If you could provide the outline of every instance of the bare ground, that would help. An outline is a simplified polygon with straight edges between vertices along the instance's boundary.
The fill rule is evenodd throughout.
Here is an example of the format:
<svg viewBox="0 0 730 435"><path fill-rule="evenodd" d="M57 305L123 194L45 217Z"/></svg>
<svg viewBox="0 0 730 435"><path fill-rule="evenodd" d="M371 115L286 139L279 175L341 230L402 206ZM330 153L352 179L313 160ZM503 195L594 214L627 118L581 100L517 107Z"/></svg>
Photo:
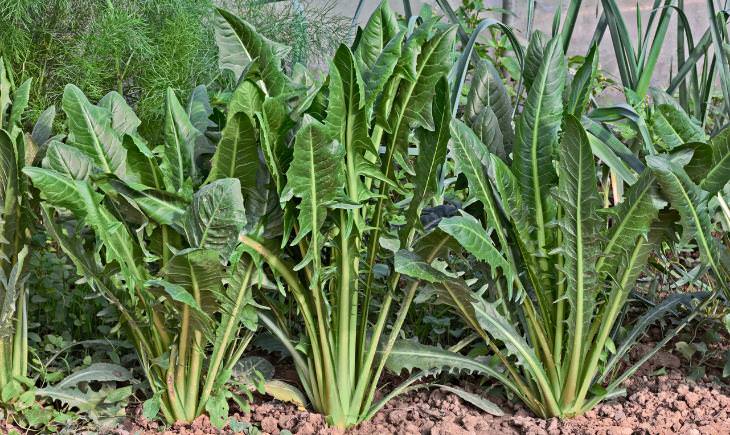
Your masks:
<svg viewBox="0 0 730 435"><path fill-rule="evenodd" d="M505 415L500 417L488 415L465 403L455 395L440 390L416 391L393 400L370 421L361 424L345 432L327 427L322 415L298 409L294 405L263 399L254 404L249 415L233 414L236 420L252 423L265 433L277 435L283 430L302 435L319 434L329 435L340 434L366 435L403 434L409 435L428 434L438 435L481 434L595 434L600 435L629 434L730 434L730 387L717 381L713 375L706 376L695 382L688 380L678 357L668 352L659 352L653 359L646 363L636 375L626 383L627 397L601 404L583 416L563 421L556 418L548 420L536 418L518 403L507 403L502 399L489 397L505 411ZM179 424L165 431L156 423L146 422L137 411L132 411L134 417L112 433L120 435L158 433L162 431L167 434L224 434L235 433L228 427L221 431L212 427L205 415L189 425ZM648 345L641 345L635 349L635 356L649 349ZM651 375L661 368L665 369L663 375Z"/></svg>

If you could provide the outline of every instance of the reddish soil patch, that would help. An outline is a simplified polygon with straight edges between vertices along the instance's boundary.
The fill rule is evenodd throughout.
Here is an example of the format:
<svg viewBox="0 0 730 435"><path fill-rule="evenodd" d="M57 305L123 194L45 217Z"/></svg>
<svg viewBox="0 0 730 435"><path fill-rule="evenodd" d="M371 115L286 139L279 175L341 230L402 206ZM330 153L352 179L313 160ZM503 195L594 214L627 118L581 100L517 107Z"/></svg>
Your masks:
<svg viewBox="0 0 730 435"><path fill-rule="evenodd" d="M689 381L680 369L680 360L669 352L660 352L624 385L628 393L625 398L601 404L583 416L564 421L557 419L544 420L536 418L519 404L511 404L499 399L493 399L507 414L501 417L488 415L465 403L453 394L438 390L412 392L393 400L370 421L344 432L351 435L367 435L404 434L408 435L513 434L599 434L611 435L618 434L719 434L730 433L730 387L706 377L695 382ZM343 434L343 432L327 427L321 415L300 410L296 406L271 400L254 404L250 414L232 416L237 420L251 423L266 433L275 435L286 429L294 434ZM205 416L190 425L176 425L164 433L173 434L226 434L235 433L228 427L221 431L214 429ZM159 433L162 428L139 417L114 432L118 435ZM657 376L650 375L656 370L663 367L667 374ZM643 351L640 345L635 351Z"/></svg>

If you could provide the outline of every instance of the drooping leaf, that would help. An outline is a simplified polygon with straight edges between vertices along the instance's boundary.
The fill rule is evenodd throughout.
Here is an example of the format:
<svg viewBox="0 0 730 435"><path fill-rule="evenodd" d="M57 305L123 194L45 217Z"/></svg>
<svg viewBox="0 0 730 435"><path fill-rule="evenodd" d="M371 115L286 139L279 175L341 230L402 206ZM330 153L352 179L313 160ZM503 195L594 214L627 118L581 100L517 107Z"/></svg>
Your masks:
<svg viewBox="0 0 730 435"><path fill-rule="evenodd" d="M497 273L497 269L500 269L506 278L511 292L512 285L517 278L516 273L495 245L494 245L487 232L482 226L477 219L468 214L444 219L439 224L439 228L456 239L467 252L475 256L478 260L486 262L492 270L492 276L496 277Z"/></svg>
<svg viewBox="0 0 730 435"><path fill-rule="evenodd" d="M105 363L93 363L87 367L71 374L54 386L61 389L76 386L80 383L93 381L104 382L115 381L122 382L129 381L133 379L132 373L127 369L117 364Z"/></svg>
<svg viewBox="0 0 730 435"><path fill-rule="evenodd" d="M728 273L728 250L712 236L713 226L711 222L708 210L708 194L693 182L682 168L664 155L646 157L647 164L657 178L664 194L668 199L672 207L679 212L683 229L682 239L686 241L694 239L697 243L702 261L708 266L719 276Z"/></svg>
<svg viewBox="0 0 730 435"><path fill-rule="evenodd" d="M700 188L708 192L709 195L713 195L722 190L726 184L730 181L730 128L727 128L710 140L711 156L711 165L705 168L704 176L699 184Z"/></svg>
<svg viewBox="0 0 730 435"><path fill-rule="evenodd" d="M411 372L415 369L424 371L443 370L454 373L481 374L495 378L509 387L514 384L497 370L472 357L466 357L458 353L437 347L423 344L408 340L397 340L388 358L386 365L388 369L394 373L399 374L404 370Z"/></svg>
<svg viewBox="0 0 730 435"><path fill-rule="evenodd" d="M450 278L442 272L434 268L422 258L416 254L401 248L396 254L394 261L394 268L396 272L417 279L433 283L441 282Z"/></svg>
<svg viewBox="0 0 730 435"><path fill-rule="evenodd" d="M504 412L493 402L485 398L480 395L463 390L464 389L443 385L438 386L443 390L450 392L454 394L485 412L491 415L498 416L503 416Z"/></svg>

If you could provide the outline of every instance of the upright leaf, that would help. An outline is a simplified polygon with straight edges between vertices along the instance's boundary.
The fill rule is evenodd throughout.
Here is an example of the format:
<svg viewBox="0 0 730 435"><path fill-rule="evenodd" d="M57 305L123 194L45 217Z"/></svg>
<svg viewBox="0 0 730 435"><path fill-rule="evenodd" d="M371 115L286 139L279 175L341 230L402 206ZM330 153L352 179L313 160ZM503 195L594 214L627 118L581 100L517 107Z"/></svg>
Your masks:
<svg viewBox="0 0 730 435"><path fill-rule="evenodd" d="M266 91L269 95L274 96L284 93L290 86L288 77L283 73L281 66L282 59L289 51L288 47L272 41L257 33L253 27L247 22L227 11L217 8L215 23L215 37L219 50L219 65L221 69L227 69L233 71L236 81L240 79L244 71L248 68L250 74L255 74L266 84Z"/></svg>
<svg viewBox="0 0 730 435"><path fill-rule="evenodd" d="M166 186L170 190L174 192L180 191L188 178L196 178L196 169L194 163L194 152L196 139L201 134L192 124L189 117L175 95L173 90L168 87L166 97L165 120L163 130L164 134L163 163L162 168Z"/></svg>
<svg viewBox="0 0 730 435"><path fill-rule="evenodd" d="M257 134L252 119L244 112L238 112L228 121L222 133L221 139L212 160L211 167L207 182L213 181L224 178L235 178L239 180L242 188L247 189L255 188L259 161Z"/></svg>
<svg viewBox="0 0 730 435"><path fill-rule="evenodd" d="M285 189L285 196L292 195L300 199L298 220L299 224L299 232L294 244L310 233L310 249L301 265L302 266L320 255L321 243L321 236L319 232L324 222L327 212L327 205L336 201L343 195L344 181L344 170L343 166L344 148L338 141L332 141L324 125L309 116L305 116L302 128L298 131L294 145L294 157L287 173L287 185Z"/></svg>
<svg viewBox="0 0 730 435"><path fill-rule="evenodd" d="M442 167L445 161L450 134L451 109L450 105L449 86L446 78L442 77L437 84L433 108L433 116L435 123L435 131L431 132L420 128L417 133L419 140L419 155L415 163L416 175L414 181L414 188L409 208L406 214L407 222L418 222L420 214L424 204L437 191Z"/></svg>
<svg viewBox="0 0 730 435"><path fill-rule="evenodd" d="M64 90L62 105L68 119L69 135L69 142L93 160L94 164L100 168L102 172L114 174L123 179L126 171L126 150L122 145L121 136L113 130L111 124L112 116L108 109L95 106L90 103L80 89L69 83Z"/></svg>
<svg viewBox="0 0 730 435"><path fill-rule="evenodd" d="M559 153L559 165L560 177L558 191L558 199L562 205L563 215L560 226L563 237L562 252L564 261L563 270L566 281L566 295L571 307L568 323L568 329L572 343L572 348L568 355L570 366L567 377L579 376L580 362L588 347L583 345L588 335L596 301L598 282L595 266L598 255L598 235L601 221L596 213L601 204L596 185L596 171L593 156L587 136L578 120L569 114L565 122ZM566 381L567 397L575 393L573 383Z"/></svg>
<svg viewBox="0 0 730 435"><path fill-rule="evenodd" d="M131 134L136 133L138 127L140 126L141 122L132 109L127 103L123 96L113 90L100 99L97 106L107 109L111 114L111 127L121 136L127 134Z"/></svg>
<svg viewBox="0 0 730 435"><path fill-rule="evenodd" d="M544 52L543 61L535 77L533 85L530 89L525 106L517 124L516 139L512 170L518 181L525 203L534 217L533 224L540 248L544 247L546 237L544 233L545 225L555 217L547 198L550 190L557 180L553 162L563 110L562 98L566 72L566 63L558 37L549 42Z"/></svg>

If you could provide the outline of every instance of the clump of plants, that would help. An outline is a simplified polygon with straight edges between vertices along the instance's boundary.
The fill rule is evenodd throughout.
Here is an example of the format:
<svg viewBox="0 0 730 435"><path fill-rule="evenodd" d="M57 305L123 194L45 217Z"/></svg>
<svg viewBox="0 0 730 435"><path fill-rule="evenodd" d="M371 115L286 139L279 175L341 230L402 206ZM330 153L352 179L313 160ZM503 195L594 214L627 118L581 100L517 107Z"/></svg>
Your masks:
<svg viewBox="0 0 730 435"><path fill-rule="evenodd" d="M94 106L78 88L69 84L64 92L63 107L68 120L68 136L50 143L41 167L28 167L24 170L44 199L43 214L48 231L90 285L118 310L120 323L134 345L152 395L145 403L145 414L152 419L160 412L167 422L189 421L206 411L219 426L227 419L227 398L236 397L220 387L229 379L233 365L240 359L257 326L257 316L250 289L256 281L253 263L237 243L238 233L247 223L240 180L219 175L215 167L208 177L195 160L206 142L204 135L210 113L205 92L194 94L187 113L171 89L166 93L164 143L153 148L137 132L140 121L119 93L112 92ZM233 120L221 134L221 143L234 146L244 139ZM218 153L226 153L226 146L219 147L213 160L218 161Z"/></svg>
<svg viewBox="0 0 730 435"><path fill-rule="evenodd" d="M121 90L89 96L70 83L60 98L65 120L61 133L52 137L55 108L47 109L31 134L23 134L19 117L31 94L30 81L15 88L12 75L0 68L0 144L3 148L0 233L2 293L2 346L23 349L8 362L0 358L2 397L24 406L43 396L91 414L97 405L120 415L126 399L139 389L144 393L144 416L188 423L205 413L219 429L226 425L230 400L246 411L251 387L272 395L281 384L268 383L273 367L243 357L260 324L281 344L275 346L292 359L302 391L286 385L286 396L321 413L332 427L347 428L369 419L394 396L443 371L479 373L495 380L539 416L570 418L622 393L621 385L642 364L723 293L729 297L730 253L714 235L714 217L727 208L722 194L730 179L730 129L709 136L690 114L706 116L694 105L707 96L690 85L678 102L670 94L648 86L657 51L636 59L611 0L602 2L607 15L587 55L570 71L566 56L580 2L571 2L564 22L558 13L551 36L528 30L529 44L523 48L510 28L493 20L480 20L468 34L460 22L450 25L427 7L400 20L384 0L350 44L339 44L322 77L286 61L301 56L233 12L218 8L211 18L218 57L216 73L232 83L224 99L211 103L206 86L195 87L184 105L173 88L166 87L163 101L141 100L163 118L159 131L148 135L124 92L131 82L120 80ZM34 215L8 191L43 200L36 210L56 247L68 257L85 283L108 302L117 324L133 347L146 383L138 384L127 368L85 360L84 368L52 385L27 378L27 342L24 312L23 259ZM698 249L701 267L718 284L705 294L674 295L633 317L639 279L658 246L691 243ZM407 339L412 304L434 301L459 317L472 333L447 349ZM607 25L619 46L627 104L599 108L594 97L598 72L597 45ZM647 328L681 306L690 311L651 350L627 367L626 356ZM380 398L377 393L385 371L419 370ZM444 387L491 413L498 407L475 393ZM91 388L91 371L123 386L118 393ZM504 50L479 50L478 36L487 29ZM706 39L721 42L726 37L715 23ZM502 76L508 64L516 86L508 86ZM657 15L660 38L668 24L666 15ZM174 55L155 62L170 68ZM510 54L512 62L488 58ZM248 376L259 365L267 373ZM98 10L117 10L109 1ZM451 19L459 17L442 4ZM134 3L123 7L156 7Z"/></svg>

